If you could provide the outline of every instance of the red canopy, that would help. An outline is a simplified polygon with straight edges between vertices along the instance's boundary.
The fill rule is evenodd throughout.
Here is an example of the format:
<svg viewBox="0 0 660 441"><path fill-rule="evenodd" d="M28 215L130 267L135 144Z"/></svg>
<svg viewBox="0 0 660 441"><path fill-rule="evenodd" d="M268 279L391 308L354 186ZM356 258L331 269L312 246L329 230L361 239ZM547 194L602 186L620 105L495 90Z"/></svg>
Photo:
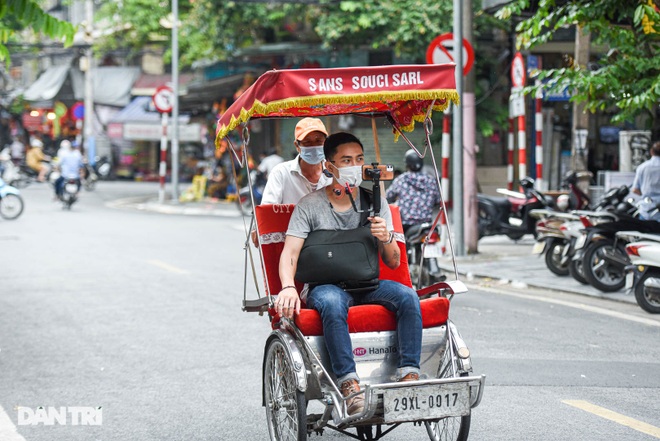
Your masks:
<svg viewBox="0 0 660 441"><path fill-rule="evenodd" d="M423 121L429 107L434 100L433 110L442 111L446 109L450 100L458 103L458 95L455 88L454 64L438 64L434 65L401 65L319 69L273 70L262 75L227 109L218 122L216 136L216 145L233 129L252 118L273 117L299 117L365 113L390 114L395 123L403 130L413 131L415 121Z"/></svg>

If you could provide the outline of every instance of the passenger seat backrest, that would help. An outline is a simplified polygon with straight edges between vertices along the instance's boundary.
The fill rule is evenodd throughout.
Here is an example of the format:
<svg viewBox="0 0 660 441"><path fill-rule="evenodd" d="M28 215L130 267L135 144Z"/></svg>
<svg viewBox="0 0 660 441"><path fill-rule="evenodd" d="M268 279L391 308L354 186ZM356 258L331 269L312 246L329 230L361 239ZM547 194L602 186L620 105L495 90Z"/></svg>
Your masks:
<svg viewBox="0 0 660 441"><path fill-rule="evenodd" d="M284 245L286 233L291 215L295 207L295 204L266 204L257 206L255 210L255 214L259 235L259 242L262 250L265 280L267 293L271 295L277 295L281 290L281 285L279 275L279 261ZM301 284L298 288L302 288Z"/></svg>

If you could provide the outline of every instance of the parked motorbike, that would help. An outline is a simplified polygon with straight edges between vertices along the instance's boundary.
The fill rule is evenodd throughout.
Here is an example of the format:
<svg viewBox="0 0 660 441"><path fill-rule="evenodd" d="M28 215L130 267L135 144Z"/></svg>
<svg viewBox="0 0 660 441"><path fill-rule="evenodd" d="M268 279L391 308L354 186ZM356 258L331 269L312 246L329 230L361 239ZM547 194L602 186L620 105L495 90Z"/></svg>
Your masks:
<svg viewBox="0 0 660 441"><path fill-rule="evenodd" d="M568 267L570 260L571 242L572 236L565 233L569 225L573 227L579 223L578 229L582 227L578 216L574 214L557 212L550 210L541 209L531 211L530 216L540 219L536 222L537 241L532 250L532 254L544 254L546 265L550 271L559 276L567 276L569 273Z"/></svg>
<svg viewBox="0 0 660 441"><path fill-rule="evenodd" d="M652 220L641 220L625 212L619 219L612 222L603 223L586 228L587 233L586 246L582 260L582 266L585 278L594 287L604 292L614 292L622 289L625 284L625 267L631 263L624 248L627 244L623 237L617 239L616 233L622 231L636 231L641 233L660 234L660 223Z"/></svg>
<svg viewBox="0 0 660 441"><path fill-rule="evenodd" d="M432 222L425 222L420 224L411 226L406 230L405 235L407 254L409 269L413 285L417 290L445 280L446 276L442 275L436 259L442 257L441 238L438 224L430 235L428 234L433 226Z"/></svg>
<svg viewBox="0 0 660 441"><path fill-rule="evenodd" d="M5 182L0 176L0 216L5 219L12 220L18 218L23 211L24 207L23 199L21 198L19 190L12 186L5 183Z"/></svg>
<svg viewBox="0 0 660 441"><path fill-rule="evenodd" d="M63 204L63 208L70 210L72 205L77 201L81 183L80 179L73 178L69 178L64 180L62 192L60 198Z"/></svg>
<svg viewBox="0 0 660 441"><path fill-rule="evenodd" d="M536 219L530 216L531 210L550 207L554 205L552 198L544 195L534 188L534 180L528 176L519 181L524 193L517 192L504 189L497 189L497 192L505 195L508 197L495 197L483 194L478 194L478 222L479 238L487 236L504 234L513 240L518 240L526 234L536 234L535 227Z"/></svg>
<svg viewBox="0 0 660 441"><path fill-rule="evenodd" d="M260 205L266 182L265 174L257 170L250 170L250 177L253 187L252 198L250 194L250 190L249 186L242 187L239 191L239 194L237 200L239 209L244 216L252 216L253 207L253 197L256 205Z"/></svg>
<svg viewBox="0 0 660 441"><path fill-rule="evenodd" d="M112 170L112 165L108 157L104 155L100 157L95 157L94 170L99 179L106 180L110 179L111 174Z"/></svg>
<svg viewBox="0 0 660 441"><path fill-rule="evenodd" d="M97 182L99 178L94 168L87 161L84 164L83 172L81 180L83 187L88 191L93 191Z"/></svg>
<svg viewBox="0 0 660 441"><path fill-rule="evenodd" d="M631 263L625 267L626 279L625 286L627 290L633 290L638 305L644 310L650 313L656 314L660 313L660 235L635 232L617 232L617 238L629 242L624 249Z"/></svg>

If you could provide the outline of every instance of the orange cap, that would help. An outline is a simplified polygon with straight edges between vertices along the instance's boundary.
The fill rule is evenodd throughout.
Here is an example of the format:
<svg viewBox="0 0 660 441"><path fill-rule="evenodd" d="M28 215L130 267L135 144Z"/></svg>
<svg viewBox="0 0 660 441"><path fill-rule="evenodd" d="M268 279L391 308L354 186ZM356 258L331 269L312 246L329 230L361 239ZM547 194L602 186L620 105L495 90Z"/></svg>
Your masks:
<svg viewBox="0 0 660 441"><path fill-rule="evenodd" d="M303 140L308 134L312 132L317 131L321 132L327 136L328 134L324 124L320 119L307 117L308 118L304 118L298 122L295 128L295 139L299 141Z"/></svg>

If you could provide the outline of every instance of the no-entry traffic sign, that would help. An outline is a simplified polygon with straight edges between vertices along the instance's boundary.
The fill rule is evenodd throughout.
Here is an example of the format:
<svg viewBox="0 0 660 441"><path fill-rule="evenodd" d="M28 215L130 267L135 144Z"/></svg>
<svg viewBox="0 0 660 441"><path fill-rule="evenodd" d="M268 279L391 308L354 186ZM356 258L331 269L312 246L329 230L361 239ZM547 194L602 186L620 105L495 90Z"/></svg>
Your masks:
<svg viewBox="0 0 660 441"><path fill-rule="evenodd" d="M522 87L525 85L526 77L525 67L523 57L521 53L517 52L512 60L511 71L512 87Z"/></svg>
<svg viewBox="0 0 660 441"><path fill-rule="evenodd" d="M169 113L172 111L173 105L174 96L173 91L170 87L166 86L161 86L157 88L152 98L154 105L159 112L164 113Z"/></svg>
<svg viewBox="0 0 660 441"><path fill-rule="evenodd" d="M428 47L426 54L426 60L428 64L438 64L454 62L454 40L453 33L445 33L435 38ZM463 39L462 47L463 74L466 75L472 69L475 59L474 50L470 43L465 39Z"/></svg>

